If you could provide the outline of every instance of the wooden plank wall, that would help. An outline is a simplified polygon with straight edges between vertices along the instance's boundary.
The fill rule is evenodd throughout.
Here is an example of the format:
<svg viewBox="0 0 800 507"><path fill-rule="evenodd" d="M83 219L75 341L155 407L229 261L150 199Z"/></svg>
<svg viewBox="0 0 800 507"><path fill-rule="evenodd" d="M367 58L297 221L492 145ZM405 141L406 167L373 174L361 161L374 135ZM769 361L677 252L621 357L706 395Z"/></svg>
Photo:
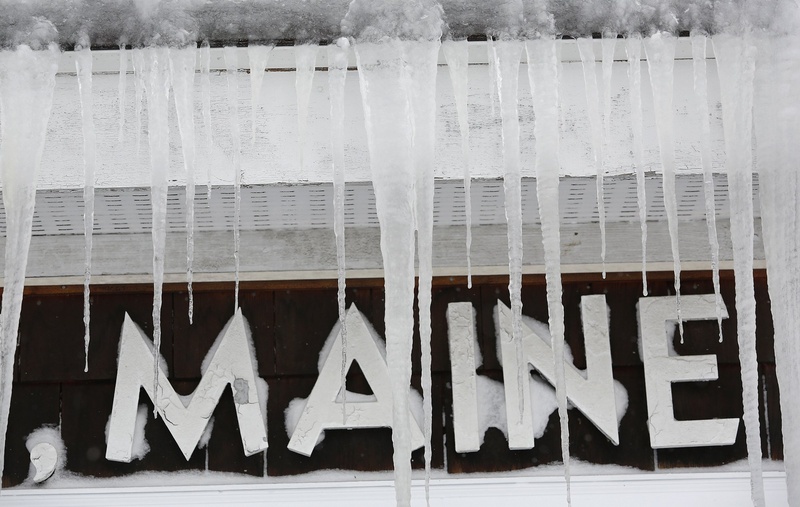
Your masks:
<svg viewBox="0 0 800 507"><path fill-rule="evenodd" d="M92 296L90 370L84 373L81 287L31 288L23 303L12 406L7 439L3 487L21 484L29 475L29 456L24 443L28 434L44 425L59 425L67 448L67 470L86 476L109 477L142 471L209 470L273 476L294 475L323 469L370 470L392 469L390 430L329 431L310 458L288 451L283 412L293 398L308 396L316 379L318 353L338 318L335 281L242 284L240 304L252 331L260 374L269 384L268 419L269 448L265 467L263 455L243 456L230 390L224 394L214 414L214 428L207 449L197 449L186 462L162 421L149 417L145 432L151 451L142 459L128 464L105 461L105 429L111 412L119 337L125 311L152 337L152 291L150 286L97 286ZM746 458L743 424L733 446L652 451L649 446L643 368L638 350L636 304L641 294L641 282L637 274L611 274L606 281L598 275L569 275L563 280L567 339L579 368L586 368L578 303L585 294L606 294L610 312L611 347L615 378L626 387L630 402L620 428L620 445L615 447L578 410L570 410L571 455L578 459L594 463L625 465L645 470L719 465ZM463 279L436 279L433 298L433 467L453 473L513 470L560 461L558 418L553 412L544 435L530 451L510 451L502 432L491 428L479 453L455 453L450 388L450 371L445 314L448 302L470 301L476 309L478 335L484 360L479 373L501 381L503 376L496 355L493 310L498 298L508 304L507 278L478 278L470 291ZM184 286L166 286L162 313L163 333L162 352L169 366L170 379L180 394L190 394L199 382L201 361L233 312L233 290L229 284L195 285L194 323L187 321L188 299ZM719 381L674 384L675 414L678 419L742 416L732 273L723 273L722 292L731 317L723 324L724 340L720 344L715 321L686 323L684 344L675 339L675 349L682 354L716 354L719 362ZM764 458L783 459L769 302L764 272L756 272L759 368L762 385L761 416ZM384 296L381 280L354 280L347 290L347 302L357 306L383 336ZM523 283L524 313L541 321L548 320L543 276L528 276ZM709 273L684 273L683 294L713 293ZM651 296L674 294L671 272L650 275ZM369 392L357 366L348 375L350 390ZM412 384L420 389L419 347L415 340ZM423 467L422 450L413 453L414 467ZM142 393L139 400L153 411L149 399Z"/></svg>

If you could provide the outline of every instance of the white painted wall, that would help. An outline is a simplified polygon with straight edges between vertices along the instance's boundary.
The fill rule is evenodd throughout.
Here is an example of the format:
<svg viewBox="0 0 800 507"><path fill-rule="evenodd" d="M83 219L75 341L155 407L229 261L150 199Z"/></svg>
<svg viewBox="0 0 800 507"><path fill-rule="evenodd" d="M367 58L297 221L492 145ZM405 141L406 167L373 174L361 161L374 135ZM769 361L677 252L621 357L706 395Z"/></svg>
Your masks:
<svg viewBox="0 0 800 507"><path fill-rule="evenodd" d="M293 65L293 48L276 48L270 63L275 68L265 76L262 92L262 108L258 111L255 147L251 138L249 74L239 72L239 113L243 136L244 184L260 184L278 182L331 181L327 73L317 71L312 90L309 120L310 133L305 168L299 168L294 71L285 69ZM95 116L99 145L97 177L98 187L148 187L150 180L147 150L146 111L142 120L141 150L137 154L133 74L127 75L126 118L122 143L118 139L118 54L115 50L95 53ZM82 186L82 144L77 79L73 74L59 74L40 177L40 188L76 188ZM574 40L562 44L562 172L567 175L587 175L594 174L581 65ZM472 147L472 172L474 177L496 177L501 175L500 118L492 115L489 97L489 76L484 43L472 43L471 54L469 107ZM200 109L199 74L197 80L196 115L199 147L199 183L232 184L231 144L227 118L226 73L215 72L211 75L213 147L206 147ZM686 60L688 41L681 39L675 64L675 104L676 162L679 170L697 171L699 163L697 122L693 117L692 60ZM462 176L459 134L449 75L446 67L440 67L438 85L438 116L437 177L458 179ZM621 60L614 65L612 100L612 128L609 173L632 172L627 63ZM346 93L346 142L347 180L352 181L370 180L370 174L357 71L349 72ZM520 109L524 176L533 176L535 145L533 137L533 115L526 65L520 66ZM647 65L642 61L645 138L645 159L648 170L660 170ZM724 159L718 88L715 62L709 59L709 91L715 166L719 172ZM173 104L171 108L171 181L179 183L184 180L179 138ZM60 67L63 72L74 72L73 54L64 54ZM214 50L212 67L225 67L218 51ZM239 66L247 67L246 49L240 49ZM616 58L624 61L624 43L619 42ZM325 49L321 48L317 65L326 66Z"/></svg>

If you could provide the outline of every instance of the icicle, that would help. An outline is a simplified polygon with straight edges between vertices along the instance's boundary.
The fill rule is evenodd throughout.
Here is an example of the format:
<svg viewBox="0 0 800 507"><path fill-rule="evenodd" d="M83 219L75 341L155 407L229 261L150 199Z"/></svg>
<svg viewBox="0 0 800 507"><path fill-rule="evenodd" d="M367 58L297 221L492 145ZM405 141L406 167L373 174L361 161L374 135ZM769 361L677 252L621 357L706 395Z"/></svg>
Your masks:
<svg viewBox="0 0 800 507"><path fill-rule="evenodd" d="M34 51L22 44L14 50L0 51L0 174L2 178L2 196L6 219L4 283L0 316L0 477L4 469L6 437L12 392L14 363L35 200L36 178L42 155L51 107L59 52L54 44L46 50Z"/></svg>
<svg viewBox="0 0 800 507"><path fill-rule="evenodd" d="M731 215L731 237L734 265L736 294L737 332L742 381L745 430L751 476L752 498L755 506L763 507L765 503L762 474L758 384L758 367L756 347L756 314L753 275L753 245L754 233L752 191L752 125L753 85L755 66L755 47L748 35L733 36L719 34L712 38L719 73L724 132L726 145L726 167Z"/></svg>
<svg viewBox="0 0 800 507"><path fill-rule="evenodd" d="M601 43L602 47L602 67L603 89L603 152L604 156L602 163L604 167L607 163L609 149L611 129L610 125L611 115L611 82L612 76L617 33L613 32L604 33ZM602 275L604 279L606 274L605 265L605 229L601 233L603 270Z"/></svg>
<svg viewBox="0 0 800 507"><path fill-rule="evenodd" d="M589 38L578 38L578 46L583 68L587 106L591 135L592 150L596 172L596 190L598 213L600 228L602 271L603 279L606 275L605 270L606 235L605 225L604 190L604 147L603 124L601 120L600 101L596 76L596 67L593 40Z"/></svg>
<svg viewBox="0 0 800 507"><path fill-rule="evenodd" d="M414 321L413 313L414 291L414 189L415 177L412 156L412 122L401 42L396 39L386 39L380 43L359 43L355 45L376 200L376 209L381 225L381 248L385 270L385 319L388 366L392 382L393 402L393 426L394 462L397 506L410 506L410 421L408 417L411 364L411 349Z"/></svg>
<svg viewBox="0 0 800 507"><path fill-rule="evenodd" d="M76 67L81 107L84 158L84 188L83 193L84 209L85 264L84 279L84 309L83 318L85 330L84 337L85 359L84 372L88 372L88 358L90 338L90 291L93 223L94 219L94 195L96 156L96 134L93 116L92 54L87 43L85 48L76 52Z"/></svg>
<svg viewBox="0 0 800 507"><path fill-rule="evenodd" d="M509 291L512 314L512 338L515 343L518 364L523 364L522 335L521 319L522 311L521 293L523 248L522 237L520 134L518 107L518 79L520 60L523 48L523 42L506 40L497 42L495 47L497 58L497 81L502 123L505 205L508 233L509 279ZM522 383L527 381L527 373L521 370L518 375L518 390L522 392ZM524 404L520 397L519 406L520 419L523 415Z"/></svg>
<svg viewBox="0 0 800 507"><path fill-rule="evenodd" d="M169 133L168 114L169 92L169 50L165 47L157 47L144 50L145 67L145 84L147 96L148 120L148 132L151 172L152 239L153 245L153 283L154 291L152 316L153 320L154 355L153 376L153 392L158 392L158 361L161 342L161 313L163 290L166 230L169 157ZM157 410L154 409L154 416L157 417Z"/></svg>
<svg viewBox="0 0 800 507"><path fill-rule="evenodd" d="M421 349L421 381L423 393L424 423L425 492L426 504L430 505L429 488L431 457L432 407L431 372L431 323L432 253L434 206L434 177L437 61L440 47L440 41L422 41L404 42L405 59L407 63L413 123L413 151L416 176L416 214L419 273L418 294L419 330Z"/></svg>
<svg viewBox="0 0 800 507"><path fill-rule="evenodd" d="M211 119L211 104L210 81L210 48L208 41L204 41L200 49L201 88L202 104L202 114L205 131L205 141L207 153L207 164L211 164L211 152L213 148L213 143ZM211 196L211 190L210 171L206 171L206 184L207 200L210 204Z"/></svg>
<svg viewBox="0 0 800 507"><path fill-rule="evenodd" d="M466 39L461 41L445 41L442 46L448 65L449 72L454 92L455 103L457 111L461 140L465 203L466 250L467 264L467 287L472 288L471 265L472 219L470 161L468 114L468 50L469 43Z"/></svg>
<svg viewBox="0 0 800 507"><path fill-rule="evenodd" d="M345 205L345 150L344 146L345 84L347 75L349 44L347 38L340 38L334 43L328 46L328 69L331 116L331 135L333 166L334 208L334 230L336 242L338 282L338 291L337 295L339 320L341 328L342 350L341 380L342 390L342 409L343 425L346 421L347 395L346 386L347 362L347 337L345 292L346 284L345 227L344 209Z"/></svg>
<svg viewBox="0 0 800 507"><path fill-rule="evenodd" d="M142 125L141 121L142 113L142 103L145 85L144 70L144 50L139 48L133 48L133 54L132 63L135 76L135 104L136 126L136 139L137 155L139 155L141 150L141 137Z"/></svg>
<svg viewBox="0 0 800 507"><path fill-rule="evenodd" d="M125 44L120 44L119 55L120 56L119 63L118 99L119 101L118 107L119 113L119 127L118 140L121 144L124 139L125 109L126 97L127 65L127 58L128 60Z"/></svg>
<svg viewBox="0 0 800 507"><path fill-rule="evenodd" d="M250 69L251 99L251 139L253 148L255 148L256 138L256 121L258 110L261 104L261 93L264 76L269 57L274 47L273 45L258 45L248 44L248 53Z"/></svg>
<svg viewBox="0 0 800 507"><path fill-rule="evenodd" d="M316 61L317 53L319 46L316 44L304 44L295 46L296 68L296 85L299 149L299 166L302 171L304 167L304 157L307 135L308 113L309 103Z"/></svg>
<svg viewBox="0 0 800 507"><path fill-rule="evenodd" d="M239 52L235 46L226 46L224 50L224 56L227 72L227 90L229 125L231 131L233 158L233 165L235 177L234 184L234 222L233 226L234 242L235 286L235 293L234 302L235 310L239 308L239 279L240 261L239 257L240 239L241 188L242 178L241 153L241 140L238 113L238 86L237 82L238 72L237 60Z"/></svg>
<svg viewBox="0 0 800 507"><path fill-rule="evenodd" d="M495 105L497 98L497 75L496 62L497 58L494 41L491 35L487 35L487 53L489 77L489 96L491 111L491 117L495 119L496 115Z"/></svg>
<svg viewBox="0 0 800 507"><path fill-rule="evenodd" d="M564 364L564 344L565 334L562 295L560 255L559 188L560 163L559 158L559 66L554 38L526 42L528 58L528 74L536 120L534 128L537 149L536 156L537 195L543 240L545 263L549 324L555 364L556 390L561 433L561 450L564 463L567 489L567 503L571 505L570 476L569 434Z"/></svg>
<svg viewBox="0 0 800 507"><path fill-rule="evenodd" d="M717 234L715 211L714 186L712 167L712 157L710 127L707 92L706 57L706 36L694 33L691 36L693 60L694 84L697 111L701 129L701 163L703 172L705 207L708 235L711 252L712 275L716 302L716 312L719 334L719 342L723 340L722 326L723 304L720 292L719 269L719 246Z"/></svg>
<svg viewBox="0 0 800 507"><path fill-rule="evenodd" d="M647 238L647 206L643 157L643 129L641 91L641 38L637 33L626 39L626 53L629 65L628 69L633 145L633 151L636 175L637 189L637 201L641 233L642 257L642 289L644 297L648 295L646 262Z"/></svg>
<svg viewBox="0 0 800 507"><path fill-rule="evenodd" d="M681 267L679 249L677 202L675 186L675 168L673 126L673 72L676 38L668 33L658 33L645 40L645 44L651 85L653 92L654 112L659 143L663 176L663 189L665 209L667 214L674 268L674 280L677 302L677 311L680 339L683 344L683 324L681 316L680 293L680 279Z"/></svg>
<svg viewBox="0 0 800 507"><path fill-rule="evenodd" d="M757 142L757 158L762 229L767 265L769 297L774 328L776 373L780 392L780 406L788 503L792 507L800 507L800 402L800 342L797 338L797 331L800 327L800 231L800 174L797 170L797 141L800 137L800 109L797 98L800 87L800 68L797 63L800 52L800 38L798 28L790 26L788 32L758 38L758 60L755 85L754 125ZM788 11L782 20L792 19ZM798 10L794 9L795 21Z"/></svg>
<svg viewBox="0 0 800 507"><path fill-rule="evenodd" d="M193 290L192 286L193 276L194 241L194 210L196 151L194 116L194 84L197 52L195 46L170 51L170 70L171 82L175 100L179 130L186 174L185 199L185 211L187 239L187 262L186 266L188 294L188 313L189 323L193 324Z"/></svg>

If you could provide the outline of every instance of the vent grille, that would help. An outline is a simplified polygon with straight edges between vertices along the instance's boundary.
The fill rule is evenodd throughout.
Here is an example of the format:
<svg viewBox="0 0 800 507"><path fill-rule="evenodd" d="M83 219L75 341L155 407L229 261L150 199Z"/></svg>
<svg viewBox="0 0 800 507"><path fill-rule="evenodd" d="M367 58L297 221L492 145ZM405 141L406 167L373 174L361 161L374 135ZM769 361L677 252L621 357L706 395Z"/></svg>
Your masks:
<svg viewBox="0 0 800 507"><path fill-rule="evenodd" d="M331 228L333 221L333 186L329 184L271 185L241 188L241 230ZM122 189L98 189L95 198L95 234L143 233L151 230L150 193L148 189L126 188ZM32 233L36 236L83 234L83 214L82 189L70 190L38 191ZM561 223L589 223L598 221L595 178L562 178L560 188ZM209 196L204 188L198 188L195 199L195 231L232 230L234 218L234 191L232 187L214 187ZM634 175L606 177L604 195L607 222L638 222L636 182ZM473 225L505 224L503 180L475 180L471 186ZM464 185L458 180L443 180L436 183L434 199L434 219L437 226L464 225ZM346 227L378 227L372 183L351 183L346 186L345 217ZM705 219L703 183L701 175L680 175L676 181L679 219L683 221ZM647 216L650 221L666 220L660 175L648 174L646 181L648 208ZM185 226L184 209L185 191L183 187L174 187L169 190L167 218L169 231L182 231ZM523 221L534 224L539 222L535 179L525 179L522 186ZM715 175L715 204L718 218L728 218L727 180L724 175ZM754 180L754 211L759 212L757 180ZM0 210L0 233L5 234L5 214Z"/></svg>

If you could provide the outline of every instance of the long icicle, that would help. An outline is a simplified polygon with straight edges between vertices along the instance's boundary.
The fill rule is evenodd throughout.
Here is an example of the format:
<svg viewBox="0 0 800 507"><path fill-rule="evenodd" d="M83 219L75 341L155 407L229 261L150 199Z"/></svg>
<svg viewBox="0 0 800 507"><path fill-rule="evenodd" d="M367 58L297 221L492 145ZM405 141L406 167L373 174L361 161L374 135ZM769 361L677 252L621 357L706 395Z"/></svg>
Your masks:
<svg viewBox="0 0 800 507"><path fill-rule="evenodd" d="M512 314L512 333L518 364L523 364L522 329L522 305L521 296L523 245L522 238L521 183L520 132L518 108L518 75L523 46L522 41L504 40L496 43L495 48L497 57L496 62L498 90L502 121L505 205L508 232L509 292ZM523 382L527 382L528 373L526 369L520 369L518 376L518 392L523 392ZM522 419L524 412L524 401L520 396L519 405L519 414Z"/></svg>
<svg viewBox="0 0 800 507"><path fill-rule="evenodd" d="M304 44L295 46L296 68L296 79L295 79L297 103L299 167L301 171L304 169L305 157L305 149L307 141L308 119L308 114L310 97L315 69L317 54L319 46L316 44Z"/></svg>
<svg viewBox="0 0 800 507"><path fill-rule="evenodd" d="M653 91L654 111L660 151L663 174L663 191L671 242L674 270L674 283L677 301L677 313L680 338L683 343L683 326L680 299L681 289L680 285L681 267L679 247L674 144L673 74L676 38L669 33L657 33L646 39L645 43L651 86Z"/></svg>
<svg viewBox="0 0 800 507"><path fill-rule="evenodd" d="M381 225L381 249L385 274L385 318L387 358L392 390L392 438L394 449L395 492L397 505L403 507L410 505L411 481L411 422L409 414L409 390L411 371L411 354L414 319L413 313L414 293L414 187L415 177L412 155L412 124L401 44L398 39L387 39L379 43L359 43L355 45L376 202L376 209Z"/></svg>
<svg viewBox="0 0 800 507"><path fill-rule="evenodd" d="M648 296L646 257L647 259L647 207L643 153L643 128L641 86L641 48L642 44L640 35L634 33L626 41L626 54L628 62L628 70L633 148L633 152L636 176L637 192L637 204L638 208L641 234L642 264L642 292L644 296Z"/></svg>
<svg viewBox="0 0 800 507"><path fill-rule="evenodd" d="M602 151L603 155L602 166L602 173L605 174L609 156L610 149L611 123L611 93L613 70L614 56L617 40L617 32L604 32L601 41L602 64L601 64L603 87L602 101L603 107L603 122ZM604 278L606 273L605 262L605 255L606 251L604 242L606 234L605 228L603 228L602 235L602 254L603 268L602 273Z"/></svg>
<svg viewBox="0 0 800 507"><path fill-rule="evenodd" d="M84 187L83 191L84 209L85 268L84 273L84 311L83 315L85 359L84 372L88 372L90 335L90 285L92 269L92 243L94 219L94 196L96 160L96 132L93 117L93 98L92 67L93 55L86 42L86 47L76 52L76 67L81 107L84 158Z"/></svg>
<svg viewBox="0 0 800 507"><path fill-rule="evenodd" d="M443 51L447 61L450 78L452 83L461 139L465 209L466 247L467 275L467 287L472 288L471 252L472 232L471 176L470 171L470 151L468 117L468 69L469 57L468 52L469 44L467 40L457 41L449 40L442 44Z"/></svg>
<svg viewBox="0 0 800 507"><path fill-rule="evenodd" d="M196 151L194 112L194 86L197 52L195 47L191 46L186 48L170 50L170 70L171 82L175 100L178 125L180 133L183 158L186 175L185 194L185 227L187 235L186 242L187 251L186 258L187 287L188 295L188 313L189 323L193 324L193 270L194 248L194 215Z"/></svg>
<svg viewBox="0 0 800 507"><path fill-rule="evenodd" d="M211 103L210 80L210 47L208 41L204 41L199 49L200 55L201 87L202 115L205 132L206 168L206 197L209 204L211 199L211 189L210 172L208 168L212 159L211 155L213 147L213 138L211 120Z"/></svg>
<svg viewBox="0 0 800 507"><path fill-rule="evenodd" d="M604 149L603 124L601 118L600 100L596 75L596 62L593 38L578 38L578 47L582 63L587 106L591 135L591 143L596 175L596 192L601 244L602 276L606 277L605 266L606 240L604 189Z"/></svg>
<svg viewBox="0 0 800 507"><path fill-rule="evenodd" d="M564 357L565 328L562 295L560 253L559 176L560 172L559 149L560 136L559 125L559 61L557 55L555 39L549 38L527 42L528 72L536 121L534 127L537 148L536 158L537 196L544 251L549 321L553 350L555 379L561 435L561 448L565 469L567 503L571 505L569 434Z"/></svg>
<svg viewBox="0 0 800 507"><path fill-rule="evenodd" d="M161 313L163 290L166 232L169 158L169 125L168 121L169 85L169 49L165 47L157 47L145 49L145 84L147 96L148 120L148 132L151 172L152 242L153 246L153 286L154 290L152 315L153 323L154 353L153 376L153 393L159 393L158 384L159 362L162 332L161 327ZM157 417L157 404L154 402L154 417Z"/></svg>
<svg viewBox="0 0 800 507"><path fill-rule="evenodd" d="M431 444L432 424L431 337L432 259L434 204L434 188L436 96L437 61L441 43L437 40L422 42L416 41L404 43L405 60L408 64L408 75L413 123L413 157L415 172L417 242L419 269L418 298L419 328L421 356L421 381L423 393L423 419L425 475L425 492L426 504L430 505L429 487L432 452Z"/></svg>
<svg viewBox="0 0 800 507"><path fill-rule="evenodd" d="M341 381L342 391L342 410L343 424L346 424L347 397L346 393L347 357L346 296L345 292L346 284L345 221L345 148L344 142L345 90L348 63L349 43L345 37L328 46L328 70L331 116L331 136L333 167L334 211L334 229L337 257L337 296L339 321L341 329L342 347Z"/></svg>
<svg viewBox="0 0 800 507"><path fill-rule="evenodd" d="M0 320L0 478L4 469L6 442L14 374L14 364L27 263L31 237L38 171L41 161L52 103L59 52L54 44L45 50L34 51L23 44L12 50L0 51L0 147L0 174L2 178L2 198L6 216L5 263Z"/></svg>
<svg viewBox="0 0 800 507"><path fill-rule="evenodd" d="M775 370L779 388L787 495L790 507L800 507L800 406L797 402L800 397L800 342L797 338L797 331L800 327L800 252L800 176L797 169L797 141L800 137L800 105L797 100L797 92L800 88L800 69L796 64L800 43L800 31L795 26L791 32L777 35L762 35L757 38L758 56L754 88L754 125L757 144L757 159L762 231L767 264L768 286L775 341Z"/></svg>
<svg viewBox="0 0 800 507"><path fill-rule="evenodd" d="M274 47L273 45L262 45L248 44L248 52L250 71L251 97L251 145L255 151L256 141L256 131L258 110L261 104L262 93L261 92L267 64L270 55Z"/></svg>
<svg viewBox="0 0 800 507"><path fill-rule="evenodd" d="M235 282L234 305L234 311L239 309L240 247L240 223L241 201L242 168L241 159L241 138L238 114L238 49L234 46L225 46L224 51L224 58L226 66L226 71L229 124L231 134L234 177L234 221L233 225L234 245Z"/></svg>
<svg viewBox="0 0 800 507"><path fill-rule="evenodd" d="M693 61L694 87L697 111L701 129L701 163L703 173L705 208L708 236L711 253L712 274L716 305L716 313L720 343L723 338L722 327L723 303L720 291L719 266L719 244L717 235L712 158L710 126L707 90L706 55L706 36L701 34L692 33L691 37Z"/></svg>
<svg viewBox="0 0 800 507"><path fill-rule="evenodd" d="M125 44L121 43L119 47L119 66L118 89L118 110L119 114L118 125L119 130L118 135L119 144L123 142L124 138L125 114L127 81L127 66L128 58Z"/></svg>
<svg viewBox="0 0 800 507"><path fill-rule="evenodd" d="M724 133L726 145L726 167L731 215L731 237L735 274L737 329L742 382L742 396L748 458L751 476L751 494L755 507L763 507L765 502L762 472L758 385L758 364L756 346L756 307L753 276L753 256L754 222L752 194L752 125L753 85L755 69L755 47L748 34L737 35L719 34L712 38L719 71Z"/></svg>

